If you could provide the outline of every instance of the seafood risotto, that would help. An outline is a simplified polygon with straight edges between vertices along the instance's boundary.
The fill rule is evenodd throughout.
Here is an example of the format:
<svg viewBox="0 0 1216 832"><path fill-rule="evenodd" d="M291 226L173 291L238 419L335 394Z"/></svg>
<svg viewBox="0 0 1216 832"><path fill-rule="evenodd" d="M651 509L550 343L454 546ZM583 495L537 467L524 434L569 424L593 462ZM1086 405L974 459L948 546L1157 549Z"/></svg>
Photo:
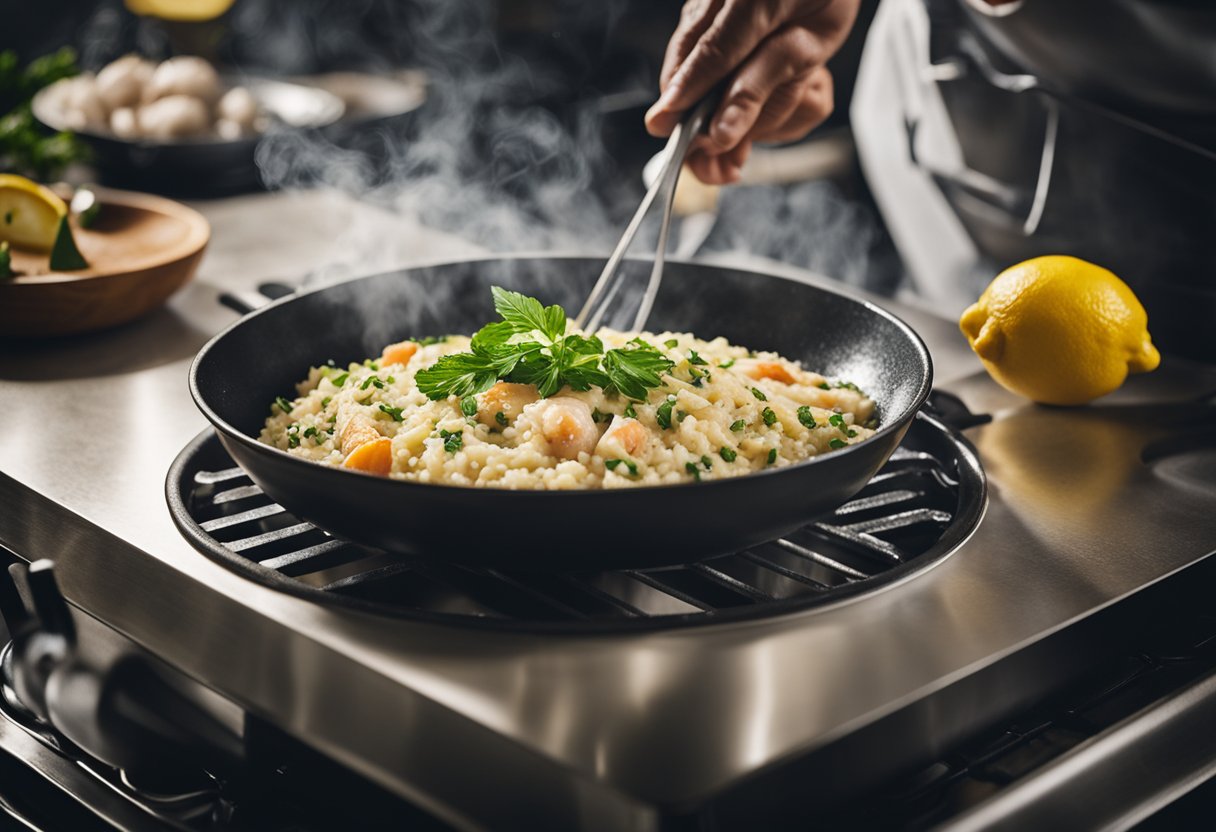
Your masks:
<svg viewBox="0 0 1216 832"><path fill-rule="evenodd" d="M590 489L666 485L738 476L772 467L787 466L867 439L875 429L873 401L849 381L832 381L772 352L753 352L719 338L705 342L688 333L640 333L603 330L590 337L567 327L563 310L495 287L495 305L503 319L473 335L409 340L387 346L379 358L341 368L330 364L312 368L293 399L278 397L259 437L263 443L322 464L415 482L516 489Z"/></svg>

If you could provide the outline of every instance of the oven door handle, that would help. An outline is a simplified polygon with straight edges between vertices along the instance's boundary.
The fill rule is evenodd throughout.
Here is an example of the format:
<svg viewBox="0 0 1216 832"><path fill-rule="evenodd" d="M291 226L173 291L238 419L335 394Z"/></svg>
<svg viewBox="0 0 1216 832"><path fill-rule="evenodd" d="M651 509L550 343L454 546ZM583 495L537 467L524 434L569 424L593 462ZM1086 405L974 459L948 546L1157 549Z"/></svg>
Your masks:
<svg viewBox="0 0 1216 832"><path fill-rule="evenodd" d="M1160 700L1102 732L985 801L936 828L941 832L975 832L982 830L1076 829L1122 830L1130 828L1187 794L1216 774L1216 671Z"/></svg>

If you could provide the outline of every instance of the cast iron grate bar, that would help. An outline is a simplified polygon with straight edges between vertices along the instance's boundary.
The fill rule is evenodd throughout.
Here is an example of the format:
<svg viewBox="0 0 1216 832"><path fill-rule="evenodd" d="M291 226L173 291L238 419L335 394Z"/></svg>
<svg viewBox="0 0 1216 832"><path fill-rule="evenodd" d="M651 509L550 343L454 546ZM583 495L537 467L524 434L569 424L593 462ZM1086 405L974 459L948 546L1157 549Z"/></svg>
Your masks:
<svg viewBox="0 0 1216 832"><path fill-rule="evenodd" d="M929 550L952 525L959 510L962 472L956 457L901 447L856 496L827 515L782 538L705 562L658 569L589 573L541 574L467 567L438 561L403 559L338 539L293 515L267 497L240 468L222 466L229 458L213 438L206 457L219 464L189 473L183 481L183 499L198 529L235 556L242 557L314 592L361 601L390 612L416 611L488 618L562 622L704 616L727 610L766 607L783 602L824 598L903 566ZM913 444L941 450L939 441Z"/></svg>

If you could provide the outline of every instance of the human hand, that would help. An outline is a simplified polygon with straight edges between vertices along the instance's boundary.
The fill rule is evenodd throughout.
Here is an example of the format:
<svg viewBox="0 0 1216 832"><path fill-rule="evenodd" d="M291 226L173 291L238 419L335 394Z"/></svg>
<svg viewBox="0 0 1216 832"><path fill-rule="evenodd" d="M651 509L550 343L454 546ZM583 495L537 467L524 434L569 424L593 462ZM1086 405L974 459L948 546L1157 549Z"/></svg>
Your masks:
<svg viewBox="0 0 1216 832"><path fill-rule="evenodd" d="M754 141L790 141L800 138L828 117L833 107L832 77L824 65L841 45L855 20L860 0L688 0L682 11L680 23L669 42L661 74L661 96L646 114L646 129L655 136L668 136L685 112L722 80L729 79L720 105L709 123L709 130L695 141L686 162L700 180L714 185L736 182Z"/></svg>

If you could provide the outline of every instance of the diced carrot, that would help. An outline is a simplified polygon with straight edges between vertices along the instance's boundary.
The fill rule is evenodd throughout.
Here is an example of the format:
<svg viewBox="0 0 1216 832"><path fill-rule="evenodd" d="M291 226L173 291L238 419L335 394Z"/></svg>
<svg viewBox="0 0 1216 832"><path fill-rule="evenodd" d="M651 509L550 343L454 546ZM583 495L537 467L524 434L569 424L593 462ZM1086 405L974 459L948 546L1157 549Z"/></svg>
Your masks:
<svg viewBox="0 0 1216 832"><path fill-rule="evenodd" d="M418 343L411 341L405 341L393 344L384 348L381 358L381 365L398 364L403 365L407 364L416 353L418 349Z"/></svg>
<svg viewBox="0 0 1216 832"><path fill-rule="evenodd" d="M391 440L385 436L360 445L350 452L343 463L343 467L380 476L387 476L391 469L392 461Z"/></svg>

